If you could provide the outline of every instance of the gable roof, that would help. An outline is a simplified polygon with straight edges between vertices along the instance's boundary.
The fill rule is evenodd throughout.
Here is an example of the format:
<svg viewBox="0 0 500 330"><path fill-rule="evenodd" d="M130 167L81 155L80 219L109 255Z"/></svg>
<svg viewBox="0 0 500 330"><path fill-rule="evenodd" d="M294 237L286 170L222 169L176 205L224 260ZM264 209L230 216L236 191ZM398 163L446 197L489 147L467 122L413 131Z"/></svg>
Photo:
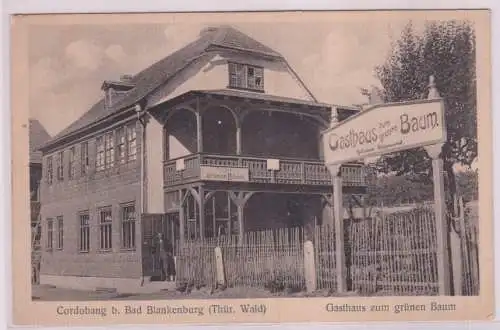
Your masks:
<svg viewBox="0 0 500 330"><path fill-rule="evenodd" d="M284 59L281 55L270 48L257 41L237 30L229 26L222 26L218 27L210 27L205 29L200 32L199 38L140 72L130 78L130 83L135 86L127 92L114 104L110 107L105 108L104 98L92 106L86 113L55 136L45 147L47 147L63 138L92 124L119 112L123 109L130 107L144 99L148 95L194 61L207 53L221 49L229 49L250 52L263 56Z"/></svg>
<svg viewBox="0 0 500 330"><path fill-rule="evenodd" d="M29 163L42 163L42 153L38 149L48 141L52 138L38 120L34 119L30 119L29 122Z"/></svg>

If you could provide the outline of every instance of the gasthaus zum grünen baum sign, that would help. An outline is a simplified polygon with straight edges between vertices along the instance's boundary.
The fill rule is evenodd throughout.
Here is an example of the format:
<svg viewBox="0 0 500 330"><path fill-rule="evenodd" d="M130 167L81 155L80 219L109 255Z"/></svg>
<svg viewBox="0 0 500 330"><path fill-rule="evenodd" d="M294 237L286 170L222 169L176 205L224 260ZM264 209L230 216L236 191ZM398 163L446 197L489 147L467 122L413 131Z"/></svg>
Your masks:
<svg viewBox="0 0 500 330"><path fill-rule="evenodd" d="M327 165L334 165L403 150L442 143L446 142L446 130L444 118L444 105L442 99L435 99L381 104L375 105L353 116L324 132L324 157Z"/></svg>

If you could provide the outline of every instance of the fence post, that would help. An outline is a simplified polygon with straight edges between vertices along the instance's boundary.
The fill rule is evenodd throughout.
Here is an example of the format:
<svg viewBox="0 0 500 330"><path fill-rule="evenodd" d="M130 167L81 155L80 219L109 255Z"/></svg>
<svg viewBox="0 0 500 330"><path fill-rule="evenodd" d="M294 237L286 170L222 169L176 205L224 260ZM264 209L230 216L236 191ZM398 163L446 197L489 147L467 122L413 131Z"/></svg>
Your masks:
<svg viewBox="0 0 500 330"><path fill-rule="evenodd" d="M454 199L454 213L452 221L454 222L455 226L452 225L450 229L450 241L451 259L452 267L453 289L453 294L456 296L462 296L462 274L463 269L462 260L462 245L461 238L459 235L460 231L463 230L462 223L463 222L457 223L457 217L461 217L460 210L459 211L460 206L456 197ZM454 229L457 225L460 227Z"/></svg>
<svg viewBox="0 0 500 330"><path fill-rule="evenodd" d="M316 274L314 246L312 242L309 240L304 243L304 271L306 287L307 292L314 292L317 287Z"/></svg>
<svg viewBox="0 0 500 330"><path fill-rule="evenodd" d="M451 284L450 263L451 263L449 251L450 245L450 241L448 221L446 214L445 196L443 170L443 159L441 158L442 146L444 144L438 144L425 147L425 149L431 158L432 160L432 164L434 187L434 202L436 225L437 253L437 263L439 290L439 295L451 295Z"/></svg>
<svg viewBox="0 0 500 330"><path fill-rule="evenodd" d="M224 264L222 256L222 251L221 249L218 245L214 250L215 254L216 270L216 283L218 287L227 285L226 284L225 273Z"/></svg>

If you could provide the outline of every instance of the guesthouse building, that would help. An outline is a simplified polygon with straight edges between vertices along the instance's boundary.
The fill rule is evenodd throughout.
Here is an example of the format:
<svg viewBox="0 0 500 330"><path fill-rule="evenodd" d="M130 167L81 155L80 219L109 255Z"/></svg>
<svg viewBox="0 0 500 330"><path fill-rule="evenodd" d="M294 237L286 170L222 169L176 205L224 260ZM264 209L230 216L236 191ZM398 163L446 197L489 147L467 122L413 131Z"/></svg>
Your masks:
<svg viewBox="0 0 500 330"><path fill-rule="evenodd" d="M108 287L145 285L155 273L151 261L157 234L175 245L190 240L226 235L242 236L245 232L266 229L299 226L305 227L333 221L331 208L332 178L322 159L321 132L329 126L332 117L340 121L358 112L359 108L321 103L314 96L283 55L229 26L205 28L196 40L134 75L124 75L119 79L102 82L102 99L78 119L43 146L43 171L41 208L43 245L41 282L61 286ZM342 167L343 189L349 193L361 193L365 188L363 171L360 164L349 164Z"/></svg>

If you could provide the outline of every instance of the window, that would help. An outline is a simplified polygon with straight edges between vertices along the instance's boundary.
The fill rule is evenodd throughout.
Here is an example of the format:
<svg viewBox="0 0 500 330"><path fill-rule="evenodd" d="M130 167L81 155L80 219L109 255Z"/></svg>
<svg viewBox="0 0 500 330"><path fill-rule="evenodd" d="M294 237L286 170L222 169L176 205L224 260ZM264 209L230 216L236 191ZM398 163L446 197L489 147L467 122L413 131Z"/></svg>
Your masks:
<svg viewBox="0 0 500 330"><path fill-rule="evenodd" d="M46 244L47 250L52 250L53 248L53 230L54 232L53 223L53 219L47 219L47 239Z"/></svg>
<svg viewBox="0 0 500 330"><path fill-rule="evenodd" d="M68 178L71 179L75 178L75 147L71 147L69 151L68 168Z"/></svg>
<svg viewBox="0 0 500 330"><path fill-rule="evenodd" d="M99 210L99 214L100 234L100 250L112 250L112 212L110 207Z"/></svg>
<svg viewBox="0 0 500 330"><path fill-rule="evenodd" d="M263 68L254 66L236 63L229 63L229 87L234 88L239 88L255 90L262 91L264 90L264 75Z"/></svg>
<svg viewBox="0 0 500 330"><path fill-rule="evenodd" d="M82 252L88 252L90 249L90 230L89 215L88 211L86 211L79 214L80 231L79 236L79 251Z"/></svg>
<svg viewBox="0 0 500 330"><path fill-rule="evenodd" d="M82 142L80 146L81 150L80 157L81 171L81 175L86 175L90 164L89 162L88 143L89 142Z"/></svg>
<svg viewBox="0 0 500 330"><path fill-rule="evenodd" d="M60 181L64 180L63 163L63 152L59 152L57 155L56 161L57 173L57 179Z"/></svg>
<svg viewBox="0 0 500 330"><path fill-rule="evenodd" d="M63 218L64 217L61 216L57 217L57 249L58 249L62 250L63 248L64 237L63 224Z"/></svg>
<svg viewBox="0 0 500 330"><path fill-rule="evenodd" d="M103 137L98 137L96 140L96 148L97 152L96 159L96 169L97 171L104 170L105 166L104 149L104 142Z"/></svg>
<svg viewBox="0 0 500 330"><path fill-rule="evenodd" d="M127 249L131 249L135 248L135 233L136 235L135 228L136 220L135 205L127 205L122 208L122 248Z"/></svg>
<svg viewBox="0 0 500 330"><path fill-rule="evenodd" d="M112 132L105 134L105 168L109 168L113 167L114 163L115 156L114 153L114 147L113 132Z"/></svg>
<svg viewBox="0 0 500 330"><path fill-rule="evenodd" d="M50 186L52 184L53 180L53 163L52 156L48 156L50 157L47 157L47 182Z"/></svg>
<svg viewBox="0 0 500 330"><path fill-rule="evenodd" d="M136 129L135 124L131 124L133 125L127 126L127 148L128 160L131 161L136 160L136 152L137 154L136 147Z"/></svg>
<svg viewBox="0 0 500 330"><path fill-rule="evenodd" d="M117 129L116 134L116 139L117 157L117 161L120 165L126 162L126 145L125 128L121 128Z"/></svg>

